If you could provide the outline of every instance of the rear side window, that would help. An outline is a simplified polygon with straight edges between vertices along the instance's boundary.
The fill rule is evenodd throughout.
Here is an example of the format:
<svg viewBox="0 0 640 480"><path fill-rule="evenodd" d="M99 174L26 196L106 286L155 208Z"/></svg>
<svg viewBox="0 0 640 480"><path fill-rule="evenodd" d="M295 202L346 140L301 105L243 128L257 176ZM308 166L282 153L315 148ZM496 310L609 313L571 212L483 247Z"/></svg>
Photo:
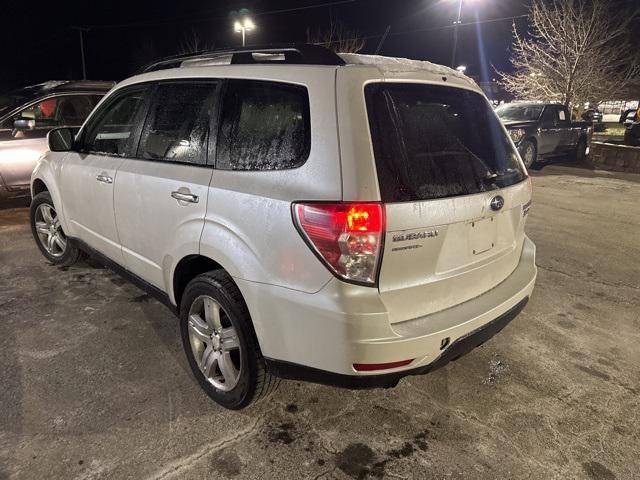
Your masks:
<svg viewBox="0 0 640 480"><path fill-rule="evenodd" d="M142 119L146 87L136 87L116 94L111 100L104 104L100 108L92 118L86 129L82 143L82 150L87 151L122 156L132 155Z"/></svg>
<svg viewBox="0 0 640 480"><path fill-rule="evenodd" d="M295 168L303 164L308 157L310 146L309 108L307 88L289 84L260 81L230 80L227 85L222 107L222 115L218 141L216 168L234 170L278 170Z"/></svg>
<svg viewBox="0 0 640 480"><path fill-rule="evenodd" d="M102 96L96 95L72 95L62 97L59 99L57 108L58 110L57 114L61 124L69 126L80 126L100 100Z"/></svg>
<svg viewBox="0 0 640 480"><path fill-rule="evenodd" d="M370 84L364 87L381 197L383 202L417 201L477 193L504 187L521 181L527 177L498 119L483 95L457 88L433 85L396 83L398 84Z"/></svg>
<svg viewBox="0 0 640 480"><path fill-rule="evenodd" d="M206 149L210 115L216 91L216 83L172 83L159 85L155 89L143 131L138 151L138 156L146 159L161 160L199 164L206 164Z"/></svg>

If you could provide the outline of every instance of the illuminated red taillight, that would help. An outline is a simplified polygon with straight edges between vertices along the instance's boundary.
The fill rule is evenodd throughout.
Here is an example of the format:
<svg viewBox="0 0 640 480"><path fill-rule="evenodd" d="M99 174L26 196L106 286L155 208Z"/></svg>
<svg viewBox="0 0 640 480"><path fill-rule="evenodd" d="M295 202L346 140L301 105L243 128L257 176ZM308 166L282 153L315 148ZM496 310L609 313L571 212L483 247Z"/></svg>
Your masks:
<svg viewBox="0 0 640 480"><path fill-rule="evenodd" d="M374 285L376 281L382 249L384 226L384 209L380 203L294 203L293 208L295 221L299 231L315 252L334 273L341 278L351 282Z"/></svg>

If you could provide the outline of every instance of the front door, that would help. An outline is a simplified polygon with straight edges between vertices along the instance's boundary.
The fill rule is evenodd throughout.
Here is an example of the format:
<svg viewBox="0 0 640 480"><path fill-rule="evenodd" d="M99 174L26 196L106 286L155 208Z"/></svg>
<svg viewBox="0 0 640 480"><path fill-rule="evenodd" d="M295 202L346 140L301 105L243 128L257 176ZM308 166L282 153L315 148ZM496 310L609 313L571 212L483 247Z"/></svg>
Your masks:
<svg viewBox="0 0 640 480"><path fill-rule="evenodd" d="M217 83L204 81L178 81L158 84L154 89L135 159L126 159L118 170L115 192L115 215L126 268L144 280L167 292L171 281L168 274L172 265L183 256L199 252L199 243L204 224L207 202L208 189L213 170L207 164L207 142L217 91Z"/></svg>
<svg viewBox="0 0 640 480"><path fill-rule="evenodd" d="M122 254L116 226L113 204L114 188L117 181L118 169L136 147L143 120L147 86L129 88L117 93L96 112L81 133L78 142L78 151L70 152L63 162L60 178L64 212L69 231L68 235L83 240L91 247L115 261L122 264Z"/></svg>
<svg viewBox="0 0 640 480"><path fill-rule="evenodd" d="M52 128L60 126L79 127L98 102L101 96L93 94L76 94L74 95L60 95L47 98L29 106L11 118L7 119L0 127L0 174L5 184L9 189L24 187L29 185L32 172L39 157L48 150L46 138L47 134ZM13 128L15 118L32 121L32 128L18 131Z"/></svg>

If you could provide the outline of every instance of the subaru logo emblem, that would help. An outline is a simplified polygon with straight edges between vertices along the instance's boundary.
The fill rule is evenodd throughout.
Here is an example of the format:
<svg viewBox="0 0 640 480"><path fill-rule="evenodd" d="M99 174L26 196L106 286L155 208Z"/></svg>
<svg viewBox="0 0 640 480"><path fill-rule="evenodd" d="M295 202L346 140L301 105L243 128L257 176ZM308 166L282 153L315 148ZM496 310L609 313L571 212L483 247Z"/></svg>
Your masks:
<svg viewBox="0 0 640 480"><path fill-rule="evenodd" d="M504 205L504 199L502 196L498 195L498 196L493 197L490 202L490 206L492 210L497 211L501 209Z"/></svg>

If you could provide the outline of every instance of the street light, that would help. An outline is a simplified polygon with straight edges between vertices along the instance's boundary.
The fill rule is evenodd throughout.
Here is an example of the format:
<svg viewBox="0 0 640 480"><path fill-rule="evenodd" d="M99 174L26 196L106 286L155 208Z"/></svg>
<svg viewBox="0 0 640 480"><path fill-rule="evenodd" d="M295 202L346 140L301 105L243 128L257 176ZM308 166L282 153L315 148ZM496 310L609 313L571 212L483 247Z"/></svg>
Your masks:
<svg viewBox="0 0 640 480"><path fill-rule="evenodd" d="M458 28L461 23L461 19L463 4L463 0L458 0L458 10L457 19L453 23L454 27L453 32L453 48L452 53L451 68L454 68L455 64L458 36Z"/></svg>
<svg viewBox="0 0 640 480"><path fill-rule="evenodd" d="M245 39L246 33L255 29L255 25L252 20L248 17L244 17L241 22L239 19L234 22L234 32L242 34L242 46L245 47Z"/></svg>

